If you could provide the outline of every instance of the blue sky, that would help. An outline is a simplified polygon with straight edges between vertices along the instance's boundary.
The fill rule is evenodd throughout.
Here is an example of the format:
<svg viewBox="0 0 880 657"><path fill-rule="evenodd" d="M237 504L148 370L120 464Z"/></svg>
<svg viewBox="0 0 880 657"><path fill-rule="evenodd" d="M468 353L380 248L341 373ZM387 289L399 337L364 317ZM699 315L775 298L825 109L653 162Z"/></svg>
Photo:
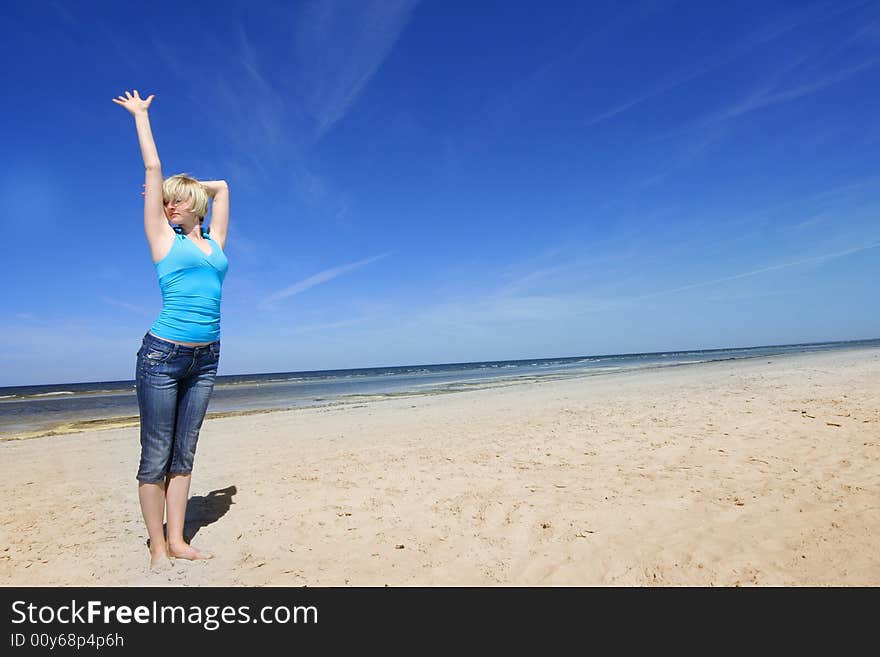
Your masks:
<svg viewBox="0 0 880 657"><path fill-rule="evenodd" d="M223 374L707 348L880 337L876 282L880 279L880 5L875 2L457 2L388 0L283 2L57 2L4 4L0 44L5 62L0 175L3 299L0 309L0 386L131 378L141 338L161 308L160 292L142 228L142 167L132 118L110 99L128 88L155 95L150 117L165 172L229 180L232 207L222 316Z"/></svg>

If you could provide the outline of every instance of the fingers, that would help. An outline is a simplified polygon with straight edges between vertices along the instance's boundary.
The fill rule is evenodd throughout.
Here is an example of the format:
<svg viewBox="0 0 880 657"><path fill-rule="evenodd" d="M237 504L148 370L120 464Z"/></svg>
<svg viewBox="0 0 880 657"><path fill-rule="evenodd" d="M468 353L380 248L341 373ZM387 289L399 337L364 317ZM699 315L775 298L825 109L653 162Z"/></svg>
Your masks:
<svg viewBox="0 0 880 657"><path fill-rule="evenodd" d="M133 101L138 101L144 104L145 107L149 107L156 94L152 94L145 99L141 98L137 89L135 89L131 92L126 90L123 95L118 96L112 100L118 104L124 105L126 103Z"/></svg>

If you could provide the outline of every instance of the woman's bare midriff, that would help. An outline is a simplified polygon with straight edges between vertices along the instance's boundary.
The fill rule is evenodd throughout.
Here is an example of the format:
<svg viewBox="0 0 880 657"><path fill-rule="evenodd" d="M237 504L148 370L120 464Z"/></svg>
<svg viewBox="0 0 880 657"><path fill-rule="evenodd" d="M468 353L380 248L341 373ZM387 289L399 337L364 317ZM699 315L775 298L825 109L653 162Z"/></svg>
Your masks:
<svg viewBox="0 0 880 657"><path fill-rule="evenodd" d="M205 346L213 343L210 342L204 342L198 343L177 341L168 339L163 337L157 336L151 332L148 333L159 339L176 344L190 347Z"/></svg>

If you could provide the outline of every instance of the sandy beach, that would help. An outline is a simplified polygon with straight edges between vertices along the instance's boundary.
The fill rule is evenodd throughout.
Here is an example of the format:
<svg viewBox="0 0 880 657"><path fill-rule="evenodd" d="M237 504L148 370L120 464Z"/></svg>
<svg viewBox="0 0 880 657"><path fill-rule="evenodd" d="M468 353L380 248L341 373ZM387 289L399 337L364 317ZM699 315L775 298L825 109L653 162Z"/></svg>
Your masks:
<svg viewBox="0 0 880 657"><path fill-rule="evenodd" d="M0 585L283 585L288 586L583 585L880 585L880 349L874 348L699 364L445 394L205 420L200 440L188 515L193 544L216 552L215 560L175 563L171 572L151 574L134 478L140 449L136 425L0 443L0 492L7 502L0 511Z"/></svg>

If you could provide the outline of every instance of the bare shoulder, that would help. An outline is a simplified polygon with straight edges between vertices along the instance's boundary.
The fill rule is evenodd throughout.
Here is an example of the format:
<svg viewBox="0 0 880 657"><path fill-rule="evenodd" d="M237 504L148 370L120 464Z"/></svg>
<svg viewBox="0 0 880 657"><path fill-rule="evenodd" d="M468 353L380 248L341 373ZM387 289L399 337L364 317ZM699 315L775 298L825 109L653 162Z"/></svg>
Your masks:
<svg viewBox="0 0 880 657"><path fill-rule="evenodd" d="M176 234L170 226L166 226L167 230L163 231L157 231L153 234L147 236L151 252L153 262L158 263L166 257L172 248Z"/></svg>

